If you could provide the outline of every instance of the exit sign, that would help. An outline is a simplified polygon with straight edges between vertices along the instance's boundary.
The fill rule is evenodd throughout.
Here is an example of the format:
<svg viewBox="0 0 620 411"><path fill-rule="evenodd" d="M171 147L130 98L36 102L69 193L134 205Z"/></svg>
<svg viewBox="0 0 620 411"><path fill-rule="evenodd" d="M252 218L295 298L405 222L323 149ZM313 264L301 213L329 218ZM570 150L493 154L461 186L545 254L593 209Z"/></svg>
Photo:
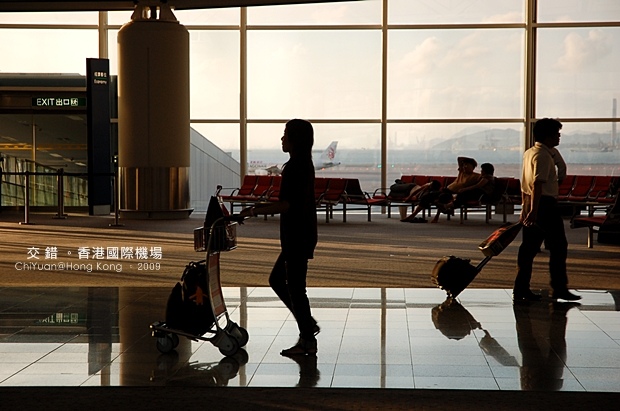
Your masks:
<svg viewBox="0 0 620 411"><path fill-rule="evenodd" d="M86 108L86 98L76 97L32 97L32 106L38 108Z"/></svg>

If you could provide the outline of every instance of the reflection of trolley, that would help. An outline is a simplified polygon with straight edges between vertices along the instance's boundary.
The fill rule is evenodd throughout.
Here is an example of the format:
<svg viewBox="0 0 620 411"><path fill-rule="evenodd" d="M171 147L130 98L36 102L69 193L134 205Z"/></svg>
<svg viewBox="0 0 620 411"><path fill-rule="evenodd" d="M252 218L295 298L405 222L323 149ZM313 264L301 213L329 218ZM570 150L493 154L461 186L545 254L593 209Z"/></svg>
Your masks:
<svg viewBox="0 0 620 411"><path fill-rule="evenodd" d="M236 249L236 226L242 219L238 216L219 216L209 224L212 208L211 203L203 226L194 230L194 251L206 251L206 260L190 263L183 274L182 281L175 286L169 298L166 313L166 321L151 324L152 335L156 338L157 349L164 354L178 347L180 335L195 341L209 341L219 349L221 353L227 356L234 356L239 349L247 344L250 336L245 329L231 320L226 309L220 282L220 252ZM212 197L212 203L216 201L221 215L224 209L216 197Z"/></svg>

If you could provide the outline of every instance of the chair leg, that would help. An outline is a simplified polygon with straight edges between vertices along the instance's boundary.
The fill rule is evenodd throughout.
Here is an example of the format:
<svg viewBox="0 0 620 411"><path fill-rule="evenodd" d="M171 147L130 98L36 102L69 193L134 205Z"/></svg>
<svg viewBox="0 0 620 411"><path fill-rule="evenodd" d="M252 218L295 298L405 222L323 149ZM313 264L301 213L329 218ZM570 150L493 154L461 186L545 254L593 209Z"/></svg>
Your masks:
<svg viewBox="0 0 620 411"><path fill-rule="evenodd" d="M588 226L588 235L587 244L587 248L593 248L593 242L594 230L593 226Z"/></svg>

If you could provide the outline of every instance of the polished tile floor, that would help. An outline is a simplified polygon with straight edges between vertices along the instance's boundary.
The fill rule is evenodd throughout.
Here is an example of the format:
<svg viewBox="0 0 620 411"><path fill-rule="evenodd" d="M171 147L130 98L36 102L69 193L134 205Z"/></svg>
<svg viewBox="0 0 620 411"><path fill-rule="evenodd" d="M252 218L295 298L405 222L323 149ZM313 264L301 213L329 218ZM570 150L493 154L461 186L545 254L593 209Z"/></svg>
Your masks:
<svg viewBox="0 0 620 411"><path fill-rule="evenodd" d="M436 289L316 288L309 290L314 315L322 328L317 356L292 359L280 356L278 352L296 342L297 331L294 321L269 288L223 288L229 317L249 331L250 339L246 347L227 358L210 341L191 341L182 337L176 350L161 355L149 330L150 323L163 319L169 288L58 288L44 289L7 287L0 289L0 386L159 386L182 385L207 386L289 387L300 386L488 390L599 391L620 392L620 292L577 290L584 297L580 305L556 303L546 300L538 303L513 305L508 289L467 289L453 303L445 302L445 293Z"/></svg>

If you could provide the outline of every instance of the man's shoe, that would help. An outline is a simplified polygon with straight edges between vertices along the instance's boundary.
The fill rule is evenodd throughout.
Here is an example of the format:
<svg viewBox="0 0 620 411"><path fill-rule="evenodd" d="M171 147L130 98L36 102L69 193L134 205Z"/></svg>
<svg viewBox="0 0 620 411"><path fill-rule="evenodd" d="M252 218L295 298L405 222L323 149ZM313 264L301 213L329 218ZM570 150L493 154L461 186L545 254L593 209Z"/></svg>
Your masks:
<svg viewBox="0 0 620 411"><path fill-rule="evenodd" d="M577 301L581 299L582 297L578 295L571 293L569 290L565 289L567 290L558 291L554 291L551 297L555 300L573 301Z"/></svg>
<svg viewBox="0 0 620 411"><path fill-rule="evenodd" d="M317 351L317 343L316 339L314 340L305 340L300 338L297 343L297 344L290 348L281 351L280 353L282 356L286 356L311 355L316 355Z"/></svg>
<svg viewBox="0 0 620 411"><path fill-rule="evenodd" d="M541 295L531 292L533 291L528 290L524 292L513 292L513 301L516 302L536 302L541 300Z"/></svg>

